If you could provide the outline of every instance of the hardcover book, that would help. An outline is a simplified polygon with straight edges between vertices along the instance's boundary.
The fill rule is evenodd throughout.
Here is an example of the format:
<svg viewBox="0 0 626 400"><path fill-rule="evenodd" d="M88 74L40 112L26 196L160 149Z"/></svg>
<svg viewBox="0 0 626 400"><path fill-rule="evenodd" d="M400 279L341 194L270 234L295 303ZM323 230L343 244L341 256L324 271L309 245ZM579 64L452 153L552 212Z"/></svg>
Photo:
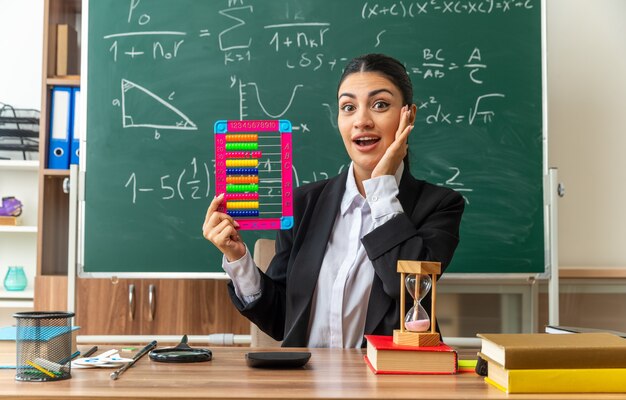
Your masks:
<svg viewBox="0 0 626 400"><path fill-rule="evenodd" d="M443 343L437 346L427 347L423 347L396 345L391 336L366 335L367 345L367 352L365 358L366 363L375 374L455 374L457 371L457 354L455 350Z"/></svg>
<svg viewBox="0 0 626 400"><path fill-rule="evenodd" d="M481 353L491 360L508 369L527 369L614 368L626 368L626 340L618 336L608 333L582 333L574 335L558 335L543 333L536 334L477 334L482 340Z"/></svg>
<svg viewBox="0 0 626 400"><path fill-rule="evenodd" d="M79 66L77 60L80 58L77 56L78 48L77 33L73 26L66 24L58 24L57 27L56 46L56 76L62 76L75 75L79 73Z"/></svg>
<svg viewBox="0 0 626 400"><path fill-rule="evenodd" d="M21 225L21 217L9 216L0 216L0 225L9 226L17 226Z"/></svg>
<svg viewBox="0 0 626 400"><path fill-rule="evenodd" d="M488 376L485 381L508 393L603 393L626 392L626 368L583 368L561 369L506 369L491 360L488 360Z"/></svg>
<svg viewBox="0 0 626 400"><path fill-rule="evenodd" d="M583 333L596 333L601 332L610 333L621 337L626 339L626 332L618 331L603 329L590 328L582 327L572 327L564 326L548 325L544 328L546 333L555 334L560 334Z"/></svg>

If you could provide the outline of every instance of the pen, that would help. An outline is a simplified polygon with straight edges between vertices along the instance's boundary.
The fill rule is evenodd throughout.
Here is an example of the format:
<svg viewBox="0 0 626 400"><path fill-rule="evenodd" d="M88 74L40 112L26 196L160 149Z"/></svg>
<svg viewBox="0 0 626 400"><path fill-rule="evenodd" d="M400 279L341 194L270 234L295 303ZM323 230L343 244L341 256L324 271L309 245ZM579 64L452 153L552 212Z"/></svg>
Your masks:
<svg viewBox="0 0 626 400"><path fill-rule="evenodd" d="M63 365L81 355L81 351L76 351L71 355L59 361L59 364ZM99 348L96 346L94 346L86 352L84 353L83 357L87 357L94 353Z"/></svg>
<svg viewBox="0 0 626 400"><path fill-rule="evenodd" d="M88 350L83 354L83 358L86 358L90 356L95 353L98 349L98 347L96 346L94 346Z"/></svg>
<svg viewBox="0 0 626 400"><path fill-rule="evenodd" d="M80 355L80 351L76 351L68 357L64 358L65 359L60 360L58 364L63 365L69 362Z"/></svg>
<svg viewBox="0 0 626 400"><path fill-rule="evenodd" d="M53 378L57 377L53 374L53 373L38 365L30 361L26 361L26 365L27 364L45 374Z"/></svg>
<svg viewBox="0 0 626 400"><path fill-rule="evenodd" d="M133 361L124 365L114 372L109 375L112 380L117 380L120 375L126 370L132 366L138 360L146 354L151 350L157 346L157 342L158 341L154 340L142 349L133 357Z"/></svg>

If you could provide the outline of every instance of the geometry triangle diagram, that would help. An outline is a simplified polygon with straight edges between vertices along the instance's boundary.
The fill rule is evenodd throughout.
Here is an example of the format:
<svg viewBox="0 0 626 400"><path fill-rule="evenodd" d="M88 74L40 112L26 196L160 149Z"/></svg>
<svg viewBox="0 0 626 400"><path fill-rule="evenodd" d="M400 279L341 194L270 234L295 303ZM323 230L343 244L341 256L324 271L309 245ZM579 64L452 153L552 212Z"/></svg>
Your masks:
<svg viewBox="0 0 626 400"><path fill-rule="evenodd" d="M197 126L182 112L149 90L137 84L122 78L121 83L123 128L136 127L143 127L182 130L197 130Z"/></svg>

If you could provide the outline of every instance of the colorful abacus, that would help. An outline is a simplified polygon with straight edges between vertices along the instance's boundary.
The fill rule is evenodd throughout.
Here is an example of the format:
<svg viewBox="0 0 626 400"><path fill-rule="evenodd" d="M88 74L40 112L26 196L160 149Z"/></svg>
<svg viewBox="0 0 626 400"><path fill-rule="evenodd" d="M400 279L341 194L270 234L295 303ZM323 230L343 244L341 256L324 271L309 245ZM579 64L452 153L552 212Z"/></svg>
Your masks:
<svg viewBox="0 0 626 400"><path fill-rule="evenodd" d="M260 120L242 121L220 120L215 123L216 183L216 194L225 193L225 198L219 210L228 214L235 218L243 230L290 229L293 225L291 139L292 126L288 120ZM273 200L279 198L280 202Z"/></svg>

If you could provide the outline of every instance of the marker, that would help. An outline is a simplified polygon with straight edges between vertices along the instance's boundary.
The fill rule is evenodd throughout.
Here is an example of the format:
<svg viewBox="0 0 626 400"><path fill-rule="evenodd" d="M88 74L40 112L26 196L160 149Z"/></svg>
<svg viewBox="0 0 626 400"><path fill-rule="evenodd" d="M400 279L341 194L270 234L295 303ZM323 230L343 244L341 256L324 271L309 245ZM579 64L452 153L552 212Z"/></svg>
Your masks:
<svg viewBox="0 0 626 400"><path fill-rule="evenodd" d="M472 360L465 360L459 359L458 362L458 372L475 372L476 364L477 366L477 361L476 359Z"/></svg>
<svg viewBox="0 0 626 400"><path fill-rule="evenodd" d="M61 360L60 360L58 364L64 365L74 359L80 355L80 351L76 351L71 355Z"/></svg>
<svg viewBox="0 0 626 400"><path fill-rule="evenodd" d="M53 378L57 377L51 372L34 363L30 361L26 361L26 365L27 364L35 368L41 372Z"/></svg>
<svg viewBox="0 0 626 400"><path fill-rule="evenodd" d="M57 363L41 358L36 358L33 364L40 366L51 372L59 374L68 372L68 367L64 365Z"/></svg>
<svg viewBox="0 0 626 400"><path fill-rule="evenodd" d="M83 354L83 358L86 358L90 356L95 353L98 349L98 347L96 346L94 346L88 350Z"/></svg>
<svg viewBox="0 0 626 400"><path fill-rule="evenodd" d="M41 358L37 358L33 361L37 364L51 371L58 373L68 372L68 366L65 365L80 355L80 351L76 351L71 355L61 360L57 363Z"/></svg>
<svg viewBox="0 0 626 400"><path fill-rule="evenodd" d="M475 368L477 363L477 360L464 360L460 359L459 361L458 359L458 364L459 368Z"/></svg>

